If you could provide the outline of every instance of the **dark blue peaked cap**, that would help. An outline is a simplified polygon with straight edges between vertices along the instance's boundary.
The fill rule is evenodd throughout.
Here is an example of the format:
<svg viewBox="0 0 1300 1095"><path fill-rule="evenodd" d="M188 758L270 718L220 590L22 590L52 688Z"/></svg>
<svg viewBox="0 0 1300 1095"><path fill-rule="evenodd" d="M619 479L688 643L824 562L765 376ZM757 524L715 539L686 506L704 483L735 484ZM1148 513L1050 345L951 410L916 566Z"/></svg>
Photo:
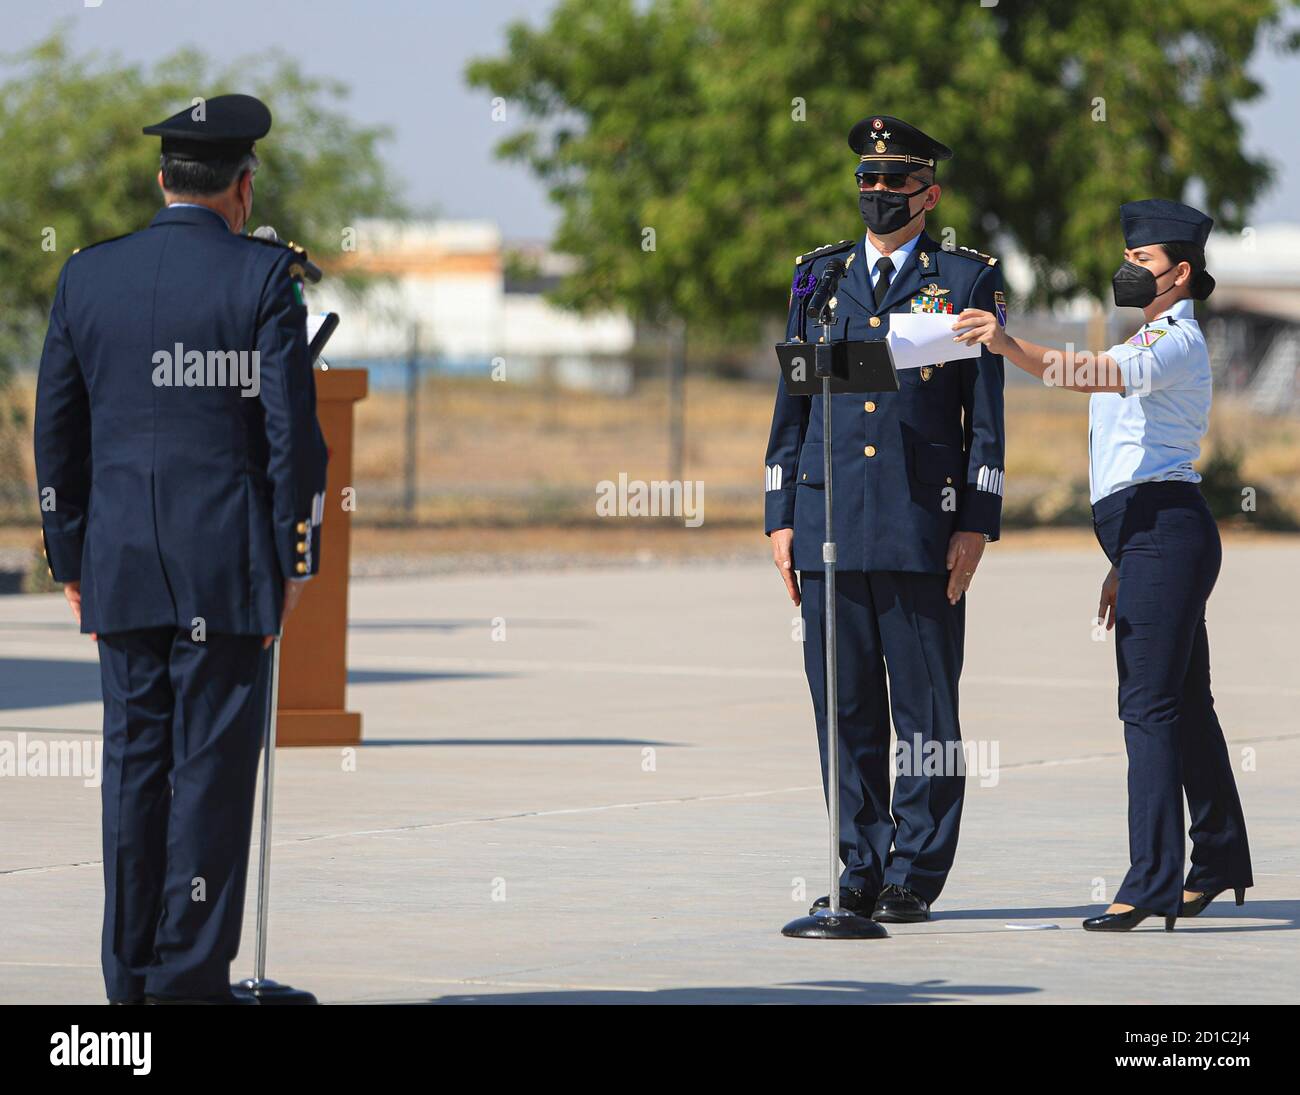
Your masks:
<svg viewBox="0 0 1300 1095"><path fill-rule="evenodd" d="M1135 248L1150 244L1185 242L1204 247L1214 220L1200 211L1182 203L1165 199L1148 199L1123 204L1119 210L1126 247Z"/></svg>
<svg viewBox="0 0 1300 1095"><path fill-rule="evenodd" d="M162 137L162 153L181 159L206 161L221 160L234 160L251 151L255 141L265 136L271 128L271 113L264 103L252 96L240 94L227 94L213 97L185 109L159 123L145 127L143 133Z"/></svg>
<svg viewBox="0 0 1300 1095"><path fill-rule="evenodd" d="M937 161L951 159L953 154L950 148L901 119L886 115L874 115L864 118L854 125L848 136L849 145L861 160L855 174L872 173L909 173L924 167L934 168Z"/></svg>

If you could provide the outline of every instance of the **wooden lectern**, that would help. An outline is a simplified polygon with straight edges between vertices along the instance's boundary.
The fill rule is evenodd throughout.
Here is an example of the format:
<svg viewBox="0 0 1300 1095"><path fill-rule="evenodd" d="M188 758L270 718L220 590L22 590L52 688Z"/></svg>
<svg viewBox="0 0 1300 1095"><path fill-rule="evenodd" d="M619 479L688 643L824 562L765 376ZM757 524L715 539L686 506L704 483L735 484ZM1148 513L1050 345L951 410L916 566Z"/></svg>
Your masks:
<svg viewBox="0 0 1300 1095"><path fill-rule="evenodd" d="M315 370L318 418L329 453L326 495L321 540L321 561L318 574L309 581L285 628L281 648L277 741L279 746L359 744L361 738L361 714L345 711L347 629L351 510L343 507L344 489L352 486L352 459L355 403L367 395L368 375L364 369L329 369Z"/></svg>

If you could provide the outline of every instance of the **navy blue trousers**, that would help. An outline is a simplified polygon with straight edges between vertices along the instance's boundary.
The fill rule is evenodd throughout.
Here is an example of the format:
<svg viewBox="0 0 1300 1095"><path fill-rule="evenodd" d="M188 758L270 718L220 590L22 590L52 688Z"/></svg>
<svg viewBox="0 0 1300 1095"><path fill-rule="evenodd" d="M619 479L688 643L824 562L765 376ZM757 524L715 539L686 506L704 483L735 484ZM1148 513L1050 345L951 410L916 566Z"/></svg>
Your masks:
<svg viewBox="0 0 1300 1095"><path fill-rule="evenodd" d="M1114 900L1167 915L1178 913L1182 888L1199 892L1253 884L1245 823L1227 746L1212 701L1205 607L1220 570L1222 550L1217 526L1196 484L1163 482L1136 485L1107 496L1093 506L1095 534L1119 574L1115 629L1120 719L1124 722L1128 769L1130 867ZM1184 792L1190 812L1191 866L1184 881Z"/></svg>
<svg viewBox="0 0 1300 1095"><path fill-rule="evenodd" d="M166 628L103 634L98 642L104 703L104 741L102 794L105 897L101 960L109 999L131 999L146 993L161 996L206 996L227 992L240 936L258 763L268 694L269 657L258 636L209 635L205 642L195 642L189 633Z"/></svg>
<svg viewBox="0 0 1300 1095"><path fill-rule="evenodd" d="M955 857L965 786L964 766L924 767L922 751L941 748L946 758L959 753L958 682L962 666L965 598L952 607L946 599L947 575L919 573L843 571L836 574L839 735L841 884L876 894L884 884L904 885L932 904L939 896ZM824 789L827 785L824 576L820 571L801 573L805 669L813 702L820 747ZM899 743L903 748L890 804L891 714Z"/></svg>

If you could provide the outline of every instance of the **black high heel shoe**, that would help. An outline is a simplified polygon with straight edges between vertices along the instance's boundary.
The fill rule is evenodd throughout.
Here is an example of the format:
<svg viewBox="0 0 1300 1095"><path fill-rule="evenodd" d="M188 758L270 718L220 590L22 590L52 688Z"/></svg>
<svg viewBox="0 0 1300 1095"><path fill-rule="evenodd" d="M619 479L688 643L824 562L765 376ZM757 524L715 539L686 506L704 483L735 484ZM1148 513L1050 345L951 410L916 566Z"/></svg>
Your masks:
<svg viewBox="0 0 1300 1095"><path fill-rule="evenodd" d="M1212 901L1227 890L1221 889L1212 893L1208 892L1199 894L1193 901L1181 901L1179 916L1184 917L1194 917L1200 915ZM1245 887L1232 887L1236 905L1241 907L1244 903Z"/></svg>
<svg viewBox="0 0 1300 1095"><path fill-rule="evenodd" d="M1134 908L1127 911L1115 913L1104 913L1095 917L1085 919L1082 923L1083 928L1089 931L1108 932L1129 931L1136 927L1148 917L1159 914L1154 910L1139 908ZM1177 915L1165 915L1165 931L1174 931Z"/></svg>

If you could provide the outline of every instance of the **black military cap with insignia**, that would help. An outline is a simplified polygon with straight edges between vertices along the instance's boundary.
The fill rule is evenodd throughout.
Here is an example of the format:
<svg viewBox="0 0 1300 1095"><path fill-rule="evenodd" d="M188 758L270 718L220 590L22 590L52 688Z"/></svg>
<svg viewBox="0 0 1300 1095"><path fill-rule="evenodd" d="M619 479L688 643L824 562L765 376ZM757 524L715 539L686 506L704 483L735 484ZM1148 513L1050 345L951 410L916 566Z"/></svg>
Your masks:
<svg viewBox="0 0 1300 1095"><path fill-rule="evenodd" d="M233 161L252 151L254 142L268 134L273 119L266 105L253 96L241 94L227 94L200 101L161 122L145 127L143 133L162 137L161 152L177 159L203 161Z"/></svg>
<svg viewBox="0 0 1300 1095"><path fill-rule="evenodd" d="M863 119L854 125L849 134L848 143L861 159L856 173L907 174L924 167L935 168L937 161L952 159L952 150L915 127L897 118L885 115L874 115Z"/></svg>

